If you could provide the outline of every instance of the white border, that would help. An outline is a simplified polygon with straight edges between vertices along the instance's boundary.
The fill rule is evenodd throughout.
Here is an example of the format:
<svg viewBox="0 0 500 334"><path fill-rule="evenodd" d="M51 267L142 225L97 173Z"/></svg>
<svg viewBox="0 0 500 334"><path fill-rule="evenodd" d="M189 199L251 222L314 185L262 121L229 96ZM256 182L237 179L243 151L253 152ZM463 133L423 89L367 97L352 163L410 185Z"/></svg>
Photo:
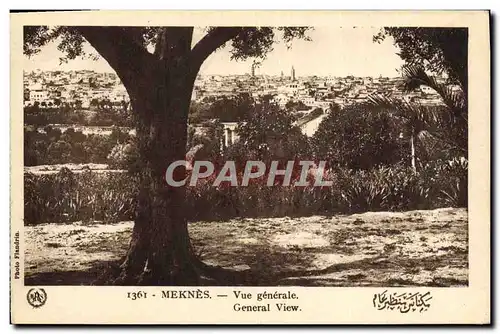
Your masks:
<svg viewBox="0 0 500 334"><path fill-rule="evenodd" d="M33 1L14 1L2 2L9 5L3 12L1 25L6 48L2 55L4 67L3 86L1 91L4 110L9 110L9 100L10 96L9 89L10 81L8 76L9 70L9 18L7 14L8 8L14 8L18 9L29 8L65 9L84 7L88 8L119 9L135 9L160 8L176 8L157 1L149 1L133 2L119 1L120 8L113 3L114 7L108 7L101 1L89 0L79 4L60 1L48 0L42 3ZM499 7L499 1L487 1L477 0L472 2L468 1L456 1L445 4L439 4L435 1L424 0L411 3L406 3L399 1L387 1L383 3L377 2L352 0L347 3L350 9L468 9L493 9L493 13L497 12ZM206 7L208 2L200 1L182 1L183 9L196 9L203 8L212 9L225 8L246 9L264 9L268 8L279 9L297 9L301 8L320 9L348 9L345 5L335 3L336 7L326 4L322 1L311 0L306 2L302 1L287 1L285 6L279 2L256 0L250 3L238 4L228 1L210 2L210 7ZM8 226L5 222L9 220L9 180L7 176L9 169L6 158L5 163L1 164L2 176L1 180L2 212L4 216L4 235L9 235ZM2 112L0 122L2 127L0 145L0 149L4 157L9 155L9 112ZM2 278L7 282L2 283L3 300L8 300L8 279L5 273ZM9 271L7 255L2 258L2 267ZM498 36L498 22L491 36ZM495 87L494 95L499 97L499 88ZM500 205L500 200L496 198L493 206ZM6 307L3 314L8 312L10 306L5 303ZM498 306L493 317L498 319ZM495 250L495 258L498 259L498 246ZM494 236L498 238L498 227ZM491 120L496 123L497 115ZM13 326L9 326L8 331L13 330ZM497 145L494 153L500 150ZM498 288L496 292L494 297L498 297ZM8 242L3 246L8 248ZM498 60L497 56L492 61ZM246 4L252 6L246 8Z"/></svg>

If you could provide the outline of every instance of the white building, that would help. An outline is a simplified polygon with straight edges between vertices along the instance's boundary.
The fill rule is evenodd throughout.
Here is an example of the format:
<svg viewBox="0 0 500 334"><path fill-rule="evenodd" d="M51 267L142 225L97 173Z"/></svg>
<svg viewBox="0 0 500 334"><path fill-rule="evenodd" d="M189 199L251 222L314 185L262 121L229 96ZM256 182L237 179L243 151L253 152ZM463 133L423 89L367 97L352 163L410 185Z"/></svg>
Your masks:
<svg viewBox="0 0 500 334"><path fill-rule="evenodd" d="M276 103L280 106L278 107L284 108L286 105L290 100L289 96L285 94L281 93L280 93L276 95L275 95L273 99L275 103Z"/></svg>
<svg viewBox="0 0 500 334"><path fill-rule="evenodd" d="M315 99L314 97L306 96L305 97L301 97L300 100L307 106L311 107L315 105Z"/></svg>
<svg viewBox="0 0 500 334"><path fill-rule="evenodd" d="M421 85L420 88L421 92L426 95L433 94L435 94L435 91L430 87L425 85Z"/></svg>
<svg viewBox="0 0 500 334"><path fill-rule="evenodd" d="M30 90L29 97L29 99L32 103L37 102L42 102L47 100L48 98L48 92L44 90Z"/></svg>
<svg viewBox="0 0 500 334"><path fill-rule="evenodd" d="M87 97L87 99L83 99L82 101L81 108L84 109L89 109L90 107L90 101Z"/></svg>
<svg viewBox="0 0 500 334"><path fill-rule="evenodd" d="M324 86L331 86L337 83L337 79L333 77L329 77L325 79L327 80L325 81L324 82Z"/></svg>
<svg viewBox="0 0 500 334"><path fill-rule="evenodd" d="M298 94L299 92L304 90L305 88L305 86L304 85L297 82L293 82L286 85L286 86L280 89L280 91L290 96L293 96Z"/></svg>
<svg viewBox="0 0 500 334"><path fill-rule="evenodd" d="M239 138L239 137L236 130L239 124L240 123L234 122L225 122L221 123L223 127L223 132L224 140L223 144L225 148L233 144L240 139Z"/></svg>

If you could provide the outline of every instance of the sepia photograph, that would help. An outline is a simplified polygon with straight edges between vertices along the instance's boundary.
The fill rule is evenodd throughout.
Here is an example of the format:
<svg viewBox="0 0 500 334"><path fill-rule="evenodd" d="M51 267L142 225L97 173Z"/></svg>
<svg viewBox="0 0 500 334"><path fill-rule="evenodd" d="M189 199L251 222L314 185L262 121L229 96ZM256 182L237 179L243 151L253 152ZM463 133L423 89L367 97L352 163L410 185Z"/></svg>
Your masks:
<svg viewBox="0 0 500 334"><path fill-rule="evenodd" d="M59 25L48 19L22 25L22 55L15 55L23 77L15 88L22 92L22 151L22 223L14 236L17 254L22 253L22 270L16 269L28 292L27 301L35 309L50 299L50 286L201 287L367 287L379 289L367 299L371 307L423 313L431 306L433 297L427 288L470 288L470 184L475 181L469 175L469 104L471 31L468 24L401 25L354 22L325 24L312 19L303 24L228 25L200 24L165 25L151 24L85 24ZM232 311L271 311L274 305L250 306L243 303L230 306ZM421 288L416 294L392 294L391 288ZM278 311L301 311L284 305L276 304ZM129 292L128 299L143 298L138 292ZM227 294L238 299L246 294L234 291ZM276 299L297 299L285 292ZM169 292L162 291L162 298L177 298Z"/></svg>
<svg viewBox="0 0 500 334"><path fill-rule="evenodd" d="M186 285L195 284L337 286L440 286L467 285L467 169L467 28L345 27L207 27L76 27L24 26L24 137L26 253L26 284L109 284ZM304 185L285 185L276 177L271 186L267 182L272 161L277 161L276 171L289 169L292 179L299 180L302 169L308 176ZM165 170L174 160L188 163L173 170L179 180L198 171L197 181L176 189L165 181ZM236 182L252 166L254 175L246 187L225 178L214 185L219 171L234 172ZM325 162L320 175L330 186L315 186L314 181L320 160ZM246 164L250 161L262 162L262 169ZM226 161L234 162L234 169L224 168Z"/></svg>

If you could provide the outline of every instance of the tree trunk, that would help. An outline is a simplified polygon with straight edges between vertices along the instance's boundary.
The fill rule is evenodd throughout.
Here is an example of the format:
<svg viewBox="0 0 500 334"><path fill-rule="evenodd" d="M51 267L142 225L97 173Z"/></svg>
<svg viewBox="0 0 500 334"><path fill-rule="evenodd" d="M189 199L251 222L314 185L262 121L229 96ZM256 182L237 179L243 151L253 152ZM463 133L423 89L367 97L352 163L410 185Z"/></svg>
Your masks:
<svg viewBox="0 0 500 334"><path fill-rule="evenodd" d="M139 186L135 223L129 249L121 268L121 273L114 283L130 285L146 284L151 285L182 285L199 284L203 272L210 272L211 277L219 274L194 257L188 233L186 216L184 211L185 189L168 186L165 180L165 172L169 164L177 160L185 160L187 133L187 120L191 95L195 78L204 60L213 52L227 41L241 33L242 28L234 27L218 27L203 37L191 50L193 27L164 27L157 30L154 53L148 53L143 44L142 32L134 27L104 27L82 26L75 27L108 62L114 69L127 90L135 118L140 161ZM185 172L176 167L174 179L184 178ZM236 276L231 274L233 280Z"/></svg>
<svg viewBox="0 0 500 334"><path fill-rule="evenodd" d="M187 136L187 117L194 80L187 62L159 62L154 64L137 78L136 89L130 92L133 109L137 116L137 135L141 168L139 174L139 185L138 204L132 237L126 258L121 267L123 271L115 284L178 285L188 285L199 284L200 276L196 266L198 262L195 258L190 241L184 209L185 187L172 187L165 182L165 172L169 164L177 160L185 160ZM184 178L186 172L176 167L174 179L179 180Z"/></svg>
<svg viewBox="0 0 500 334"><path fill-rule="evenodd" d="M410 138L411 154L411 165L414 172L416 172L416 162L415 145L415 137L413 133L412 133Z"/></svg>

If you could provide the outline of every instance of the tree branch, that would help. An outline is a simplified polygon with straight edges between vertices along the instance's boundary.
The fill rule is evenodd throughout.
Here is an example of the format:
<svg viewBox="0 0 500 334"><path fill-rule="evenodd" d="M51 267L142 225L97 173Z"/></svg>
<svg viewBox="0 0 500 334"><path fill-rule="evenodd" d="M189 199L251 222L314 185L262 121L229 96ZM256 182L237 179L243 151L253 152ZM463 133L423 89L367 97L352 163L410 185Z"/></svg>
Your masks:
<svg viewBox="0 0 500 334"><path fill-rule="evenodd" d="M234 38L243 31L243 27L216 27L209 32L196 44L192 50L192 64L198 69L208 57L212 53L228 41Z"/></svg>
<svg viewBox="0 0 500 334"><path fill-rule="evenodd" d="M141 72L144 68L144 64L151 62L154 58L145 48L137 43L135 28L117 27L87 26L79 26L75 27L82 35L110 65L116 72L127 89L132 88L137 74Z"/></svg>

